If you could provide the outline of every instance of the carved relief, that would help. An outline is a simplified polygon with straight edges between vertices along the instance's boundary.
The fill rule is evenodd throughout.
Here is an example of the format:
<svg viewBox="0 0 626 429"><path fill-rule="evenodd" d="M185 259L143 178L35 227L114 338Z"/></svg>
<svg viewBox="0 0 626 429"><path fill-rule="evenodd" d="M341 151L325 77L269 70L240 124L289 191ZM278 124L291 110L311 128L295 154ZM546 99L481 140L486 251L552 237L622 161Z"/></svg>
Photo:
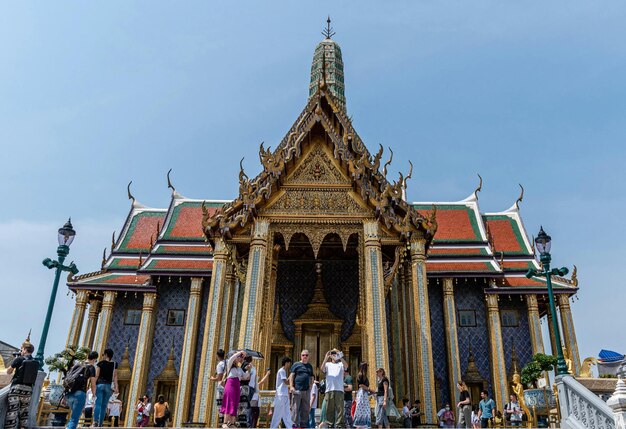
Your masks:
<svg viewBox="0 0 626 429"><path fill-rule="evenodd" d="M289 189L269 207L262 210L262 214L287 214L285 215L306 214L314 215L321 214L347 215L360 214L367 215L368 211L361 206L346 190L323 190Z"/></svg>
<svg viewBox="0 0 626 429"><path fill-rule="evenodd" d="M351 235L360 233L358 226L345 226L331 225L327 228L324 228L317 225L287 224L282 224L276 227L276 231L282 233L285 243L285 249L288 250L292 238L295 234L300 233L306 235L309 240L316 258L325 237L330 234L335 233L340 237L345 252L347 248L348 241Z"/></svg>
<svg viewBox="0 0 626 429"><path fill-rule="evenodd" d="M318 143L302 163L285 182L285 184L350 184L350 181L345 177L342 174L324 151Z"/></svg>

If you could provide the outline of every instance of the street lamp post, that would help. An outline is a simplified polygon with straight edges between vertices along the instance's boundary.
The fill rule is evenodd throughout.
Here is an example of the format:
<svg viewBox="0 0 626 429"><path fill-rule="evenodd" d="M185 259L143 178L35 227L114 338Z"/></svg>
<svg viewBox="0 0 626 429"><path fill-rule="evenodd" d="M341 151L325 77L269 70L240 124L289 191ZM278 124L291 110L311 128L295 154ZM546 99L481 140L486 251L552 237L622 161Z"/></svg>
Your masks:
<svg viewBox="0 0 626 429"><path fill-rule="evenodd" d="M538 235L535 240L536 247L540 254L540 261L542 265L542 270L538 271L532 268L527 272L526 277L531 278L534 276L545 276L547 284L550 310L552 316L553 330L555 334L555 338L557 353L557 375L564 375L568 374L567 365L565 360L561 343L560 332L558 325L556 311L554 296L551 279L552 275L565 276L569 271L566 267L550 269L551 255L550 256L551 242L551 237L545 233L542 226Z"/></svg>
<svg viewBox="0 0 626 429"><path fill-rule="evenodd" d="M44 360L44 351L53 310L57 293L60 276L62 271L67 271L77 275L78 269L72 261L68 266L62 265L66 257L69 253L69 247L73 241L76 233L72 226L70 218L63 227L58 230L58 241L59 245L57 249L58 261L47 258L41 263L45 266L50 269L56 268L55 276L41 337L39 343L37 353L35 359L39 362L40 370L43 370Z"/></svg>

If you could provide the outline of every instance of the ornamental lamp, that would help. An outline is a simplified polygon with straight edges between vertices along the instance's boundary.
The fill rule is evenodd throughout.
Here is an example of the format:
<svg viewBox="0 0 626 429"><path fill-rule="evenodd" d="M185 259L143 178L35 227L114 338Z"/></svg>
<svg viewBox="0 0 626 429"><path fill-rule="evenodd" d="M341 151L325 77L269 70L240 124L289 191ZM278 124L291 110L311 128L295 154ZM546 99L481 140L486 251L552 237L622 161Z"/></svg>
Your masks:
<svg viewBox="0 0 626 429"><path fill-rule="evenodd" d="M71 222L71 218L70 217L63 227L58 230L58 242L60 246L70 246L74 239L76 232L73 228Z"/></svg>
<svg viewBox="0 0 626 429"><path fill-rule="evenodd" d="M536 247L540 254L549 254L551 249L551 237L545 233L545 232L541 226L538 236L535 239Z"/></svg>

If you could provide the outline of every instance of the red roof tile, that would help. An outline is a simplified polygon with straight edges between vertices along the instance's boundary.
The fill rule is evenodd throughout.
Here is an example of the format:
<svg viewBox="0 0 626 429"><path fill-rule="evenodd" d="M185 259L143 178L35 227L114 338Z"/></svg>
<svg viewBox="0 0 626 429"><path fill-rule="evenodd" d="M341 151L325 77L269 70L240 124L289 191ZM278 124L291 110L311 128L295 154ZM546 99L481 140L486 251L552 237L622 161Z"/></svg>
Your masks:
<svg viewBox="0 0 626 429"><path fill-rule="evenodd" d="M491 237L495 252L502 252L512 254L529 254L522 237L522 232L514 219L505 215L490 215L485 217L486 227Z"/></svg>
<svg viewBox="0 0 626 429"><path fill-rule="evenodd" d="M155 212L147 211L138 213L133 217L127 230L119 246L116 250L120 252L141 252L145 253L149 252L151 237L154 241L156 239L157 223L161 227L163 224L165 212Z"/></svg>
<svg viewBox="0 0 626 429"><path fill-rule="evenodd" d="M444 204L442 205L437 205L437 217L438 229L434 239L435 242L453 242L484 241L481 237L474 211L469 206L461 205ZM414 205L420 213L427 216L432 212L432 206Z"/></svg>
<svg viewBox="0 0 626 429"><path fill-rule="evenodd" d="M198 260L176 259L155 259L148 264L145 270L158 270L195 271L201 270L204 271L208 271L212 269L213 264L213 260Z"/></svg>
<svg viewBox="0 0 626 429"><path fill-rule="evenodd" d="M484 248L443 248L431 247L428 252L428 255L437 255L435 256L444 255L488 255Z"/></svg>
<svg viewBox="0 0 626 429"><path fill-rule="evenodd" d="M432 261L427 261L427 272L435 273L448 272L492 272L496 271L491 263L483 262L455 262L451 261L439 263L436 263Z"/></svg>
<svg viewBox="0 0 626 429"><path fill-rule="evenodd" d="M160 245L155 253L162 254L197 254L208 255L212 254L212 250L211 246L207 244L206 246L196 246L174 245Z"/></svg>

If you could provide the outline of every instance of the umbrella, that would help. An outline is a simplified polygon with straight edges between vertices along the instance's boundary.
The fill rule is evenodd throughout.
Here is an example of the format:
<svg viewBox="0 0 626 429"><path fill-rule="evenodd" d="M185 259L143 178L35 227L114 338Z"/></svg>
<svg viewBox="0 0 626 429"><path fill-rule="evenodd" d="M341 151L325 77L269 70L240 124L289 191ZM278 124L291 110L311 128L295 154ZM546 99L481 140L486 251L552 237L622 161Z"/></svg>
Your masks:
<svg viewBox="0 0 626 429"><path fill-rule="evenodd" d="M252 357L254 359L264 359L264 357L262 353L261 352L249 349L243 349L243 350L247 355ZM228 358L232 357L232 355L238 352L243 351L241 350L230 350L227 355Z"/></svg>

